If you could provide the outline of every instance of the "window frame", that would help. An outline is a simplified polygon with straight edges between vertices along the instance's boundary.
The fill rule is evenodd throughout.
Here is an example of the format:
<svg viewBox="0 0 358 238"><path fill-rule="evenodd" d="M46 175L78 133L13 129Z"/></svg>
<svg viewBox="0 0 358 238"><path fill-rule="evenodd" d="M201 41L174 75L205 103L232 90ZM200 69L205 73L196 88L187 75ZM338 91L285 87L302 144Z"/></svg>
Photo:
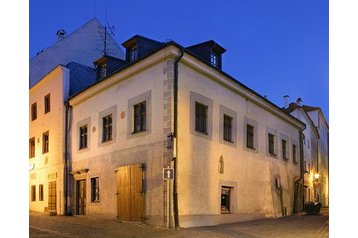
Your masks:
<svg viewBox="0 0 358 238"><path fill-rule="evenodd" d="M43 133L42 136L42 153L44 154L49 152L49 131L47 131ZM44 139L48 138L47 139L47 140Z"/></svg>
<svg viewBox="0 0 358 238"><path fill-rule="evenodd" d="M275 135L271 133L268 133L268 151L270 155L275 156L276 156L275 149Z"/></svg>
<svg viewBox="0 0 358 238"><path fill-rule="evenodd" d="M254 126L250 124L246 124L246 146L247 148L255 150L254 140L255 134L254 132L255 128Z"/></svg>
<svg viewBox="0 0 358 238"><path fill-rule="evenodd" d="M224 114L223 117L223 140L227 141L232 143L233 141L232 135L233 127L233 118L231 116Z"/></svg>
<svg viewBox="0 0 358 238"><path fill-rule="evenodd" d="M288 157L288 153L287 149L288 141L284 139L281 139L281 144L282 154L282 158L287 161L289 159Z"/></svg>
<svg viewBox="0 0 358 238"><path fill-rule="evenodd" d="M132 134L144 132L147 130L147 112L146 105L147 105L146 101L143 101L134 105L133 106L133 130ZM139 111L137 110L138 108L139 110Z"/></svg>
<svg viewBox="0 0 358 238"><path fill-rule="evenodd" d="M292 155L293 161L294 163L298 163L297 156L297 145L296 144L292 144Z"/></svg>
<svg viewBox="0 0 358 238"><path fill-rule="evenodd" d="M244 120L243 139L243 149L250 152L259 153L258 137L259 137L258 133L259 129L258 122L248 117L244 116ZM252 137L250 131L247 129L251 127L252 129ZM252 148L250 145L250 136L252 139Z"/></svg>
<svg viewBox="0 0 358 238"><path fill-rule="evenodd" d="M33 121L37 119L37 102L35 102L31 104L31 121Z"/></svg>
<svg viewBox="0 0 358 238"><path fill-rule="evenodd" d="M102 118L102 143L103 143L107 142L112 141L113 137L113 115L111 114L109 114L103 117Z"/></svg>
<svg viewBox="0 0 358 238"><path fill-rule="evenodd" d="M208 122L208 106L202 103L196 101L195 104L195 131L203 134L208 135L208 130L207 126Z"/></svg>
<svg viewBox="0 0 358 238"><path fill-rule="evenodd" d="M128 113L127 120L127 139L130 139L140 137L147 135L151 133L152 125L152 112L151 91L147 91L143 93L133 97L129 99L128 100L127 115ZM135 121L134 110L134 106L143 102L145 101L145 130L141 131L135 132L135 126L134 119Z"/></svg>
<svg viewBox="0 0 358 238"><path fill-rule="evenodd" d="M79 150L87 149L88 147L88 124L85 124L79 127ZM84 128L85 130L85 131L83 130Z"/></svg>
<svg viewBox="0 0 358 238"><path fill-rule="evenodd" d="M50 94L51 93L47 94L44 98L44 114L45 114L49 113L51 109Z"/></svg>
<svg viewBox="0 0 358 238"><path fill-rule="evenodd" d="M215 67L218 67L219 65L219 53L218 55L215 51L211 50L210 53L210 64Z"/></svg>
<svg viewBox="0 0 358 238"><path fill-rule="evenodd" d="M204 138L211 140L212 139L213 123L213 100L197 93L192 91L190 91L190 122L190 130L191 134ZM198 104L197 103L201 104L207 107L206 114L206 121L205 119L206 127L206 133L198 131L197 124L198 123L196 119L197 115L197 113L196 109Z"/></svg>
<svg viewBox="0 0 358 238"><path fill-rule="evenodd" d="M41 184L39 186L39 201L44 201L44 186L45 185Z"/></svg>
<svg viewBox="0 0 358 238"><path fill-rule="evenodd" d="M29 139L29 157L30 159L35 157L36 153L36 144L35 137L33 137ZM33 141L33 146L32 144Z"/></svg>
<svg viewBox="0 0 358 238"><path fill-rule="evenodd" d="M94 203L98 203L100 202L100 198L99 183L99 177L93 177L90 179L91 183L91 202Z"/></svg>
<svg viewBox="0 0 358 238"><path fill-rule="evenodd" d="M31 185L31 200L32 202L36 201L36 185Z"/></svg>

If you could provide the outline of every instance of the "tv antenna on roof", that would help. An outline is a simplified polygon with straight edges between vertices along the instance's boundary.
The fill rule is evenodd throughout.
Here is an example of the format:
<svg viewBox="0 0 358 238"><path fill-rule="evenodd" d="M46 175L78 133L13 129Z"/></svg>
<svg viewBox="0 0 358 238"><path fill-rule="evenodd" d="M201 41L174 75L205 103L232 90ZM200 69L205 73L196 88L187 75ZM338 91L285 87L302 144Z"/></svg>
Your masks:
<svg viewBox="0 0 358 238"><path fill-rule="evenodd" d="M107 20L107 0L105 0L105 22L106 26L103 27L99 26L100 29L104 29L104 36L103 35L102 36L103 32L100 31L99 33L100 33L103 39L104 43L103 55L106 55L108 53L107 50L107 34L109 34L113 36L115 35L114 30L115 32L114 26L110 26L110 25Z"/></svg>

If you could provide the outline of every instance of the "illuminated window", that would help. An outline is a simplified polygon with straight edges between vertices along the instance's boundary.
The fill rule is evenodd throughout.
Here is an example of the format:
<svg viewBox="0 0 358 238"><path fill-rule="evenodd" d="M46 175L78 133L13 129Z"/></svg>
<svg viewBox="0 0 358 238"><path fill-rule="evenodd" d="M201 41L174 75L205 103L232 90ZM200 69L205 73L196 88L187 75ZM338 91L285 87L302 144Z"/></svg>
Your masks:
<svg viewBox="0 0 358 238"><path fill-rule="evenodd" d="M134 105L134 131L133 133L141 132L146 130L146 101Z"/></svg>
<svg viewBox="0 0 358 238"><path fill-rule="evenodd" d="M36 119L37 119L37 104L36 102L32 104L31 107L31 119L32 121Z"/></svg>
<svg viewBox="0 0 358 238"><path fill-rule="evenodd" d="M44 133L43 132L42 141L42 152L45 153L49 152L49 133L48 131Z"/></svg>
<svg viewBox="0 0 358 238"><path fill-rule="evenodd" d="M99 202L99 178L97 177L93 178L91 178L91 202Z"/></svg>
<svg viewBox="0 0 358 238"><path fill-rule="evenodd" d="M112 140L112 114L111 114L102 118L103 123L103 127L102 142L104 142Z"/></svg>
<svg viewBox="0 0 358 238"><path fill-rule="evenodd" d="M202 133L207 134L208 134L207 129L207 116L208 106L202 104L197 102L195 102L195 130Z"/></svg>
<svg viewBox="0 0 358 238"><path fill-rule="evenodd" d="M221 192L221 213L230 213L230 196L231 188L229 187L222 187Z"/></svg>
<svg viewBox="0 0 358 238"><path fill-rule="evenodd" d="M212 65L216 67L218 67L218 54L214 53L216 52L211 51L210 60L211 65Z"/></svg>
<svg viewBox="0 0 358 238"><path fill-rule="evenodd" d="M129 51L129 59L131 62L136 60L138 57L138 48L137 46L133 46Z"/></svg>
<svg viewBox="0 0 358 238"><path fill-rule="evenodd" d="M45 96L44 101L44 112L45 114L49 112L50 112L50 94L49 94Z"/></svg>
<svg viewBox="0 0 358 238"><path fill-rule="evenodd" d="M79 127L79 135L80 139L79 144L79 149L83 149L87 148L87 133L88 129L87 125L86 125Z"/></svg>
<svg viewBox="0 0 358 238"><path fill-rule="evenodd" d="M43 186L41 183L39 186L39 201L43 201L44 199L44 191Z"/></svg>
<svg viewBox="0 0 358 238"><path fill-rule="evenodd" d="M34 137L30 139L29 142L29 157L31 158L35 157L35 139Z"/></svg>

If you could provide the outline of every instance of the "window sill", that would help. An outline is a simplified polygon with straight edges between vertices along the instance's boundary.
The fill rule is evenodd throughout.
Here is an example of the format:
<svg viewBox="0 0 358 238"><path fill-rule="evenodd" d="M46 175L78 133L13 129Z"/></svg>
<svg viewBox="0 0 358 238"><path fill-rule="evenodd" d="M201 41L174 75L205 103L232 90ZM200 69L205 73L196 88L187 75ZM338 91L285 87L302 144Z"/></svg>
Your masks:
<svg viewBox="0 0 358 238"><path fill-rule="evenodd" d="M223 139L224 141L230 143L234 143L234 141L225 139Z"/></svg>
<svg viewBox="0 0 358 238"><path fill-rule="evenodd" d="M79 148L79 151L85 150L89 148L86 146L87 147L83 147Z"/></svg>
<svg viewBox="0 0 358 238"><path fill-rule="evenodd" d="M257 150L255 148L250 146L247 146L245 147L252 150Z"/></svg>
<svg viewBox="0 0 358 238"><path fill-rule="evenodd" d="M110 139L102 141L102 143L107 143L113 141L113 139Z"/></svg>
<svg viewBox="0 0 358 238"><path fill-rule="evenodd" d="M195 130L195 132L200 133L206 135L210 135L206 132Z"/></svg>
<svg viewBox="0 0 358 238"><path fill-rule="evenodd" d="M133 131L131 134L133 135L143 133L149 131L147 130L142 130L140 131Z"/></svg>

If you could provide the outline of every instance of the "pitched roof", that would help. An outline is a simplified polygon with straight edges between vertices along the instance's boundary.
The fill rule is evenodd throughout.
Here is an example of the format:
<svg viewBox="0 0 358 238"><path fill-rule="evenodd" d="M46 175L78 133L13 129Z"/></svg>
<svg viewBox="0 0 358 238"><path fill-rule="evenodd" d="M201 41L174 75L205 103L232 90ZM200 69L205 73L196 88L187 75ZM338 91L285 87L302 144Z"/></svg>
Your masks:
<svg viewBox="0 0 358 238"><path fill-rule="evenodd" d="M95 69L90 67L79 64L75 62L71 62L65 66L70 69L70 86L69 95L70 97L88 87L96 82L96 73Z"/></svg>

